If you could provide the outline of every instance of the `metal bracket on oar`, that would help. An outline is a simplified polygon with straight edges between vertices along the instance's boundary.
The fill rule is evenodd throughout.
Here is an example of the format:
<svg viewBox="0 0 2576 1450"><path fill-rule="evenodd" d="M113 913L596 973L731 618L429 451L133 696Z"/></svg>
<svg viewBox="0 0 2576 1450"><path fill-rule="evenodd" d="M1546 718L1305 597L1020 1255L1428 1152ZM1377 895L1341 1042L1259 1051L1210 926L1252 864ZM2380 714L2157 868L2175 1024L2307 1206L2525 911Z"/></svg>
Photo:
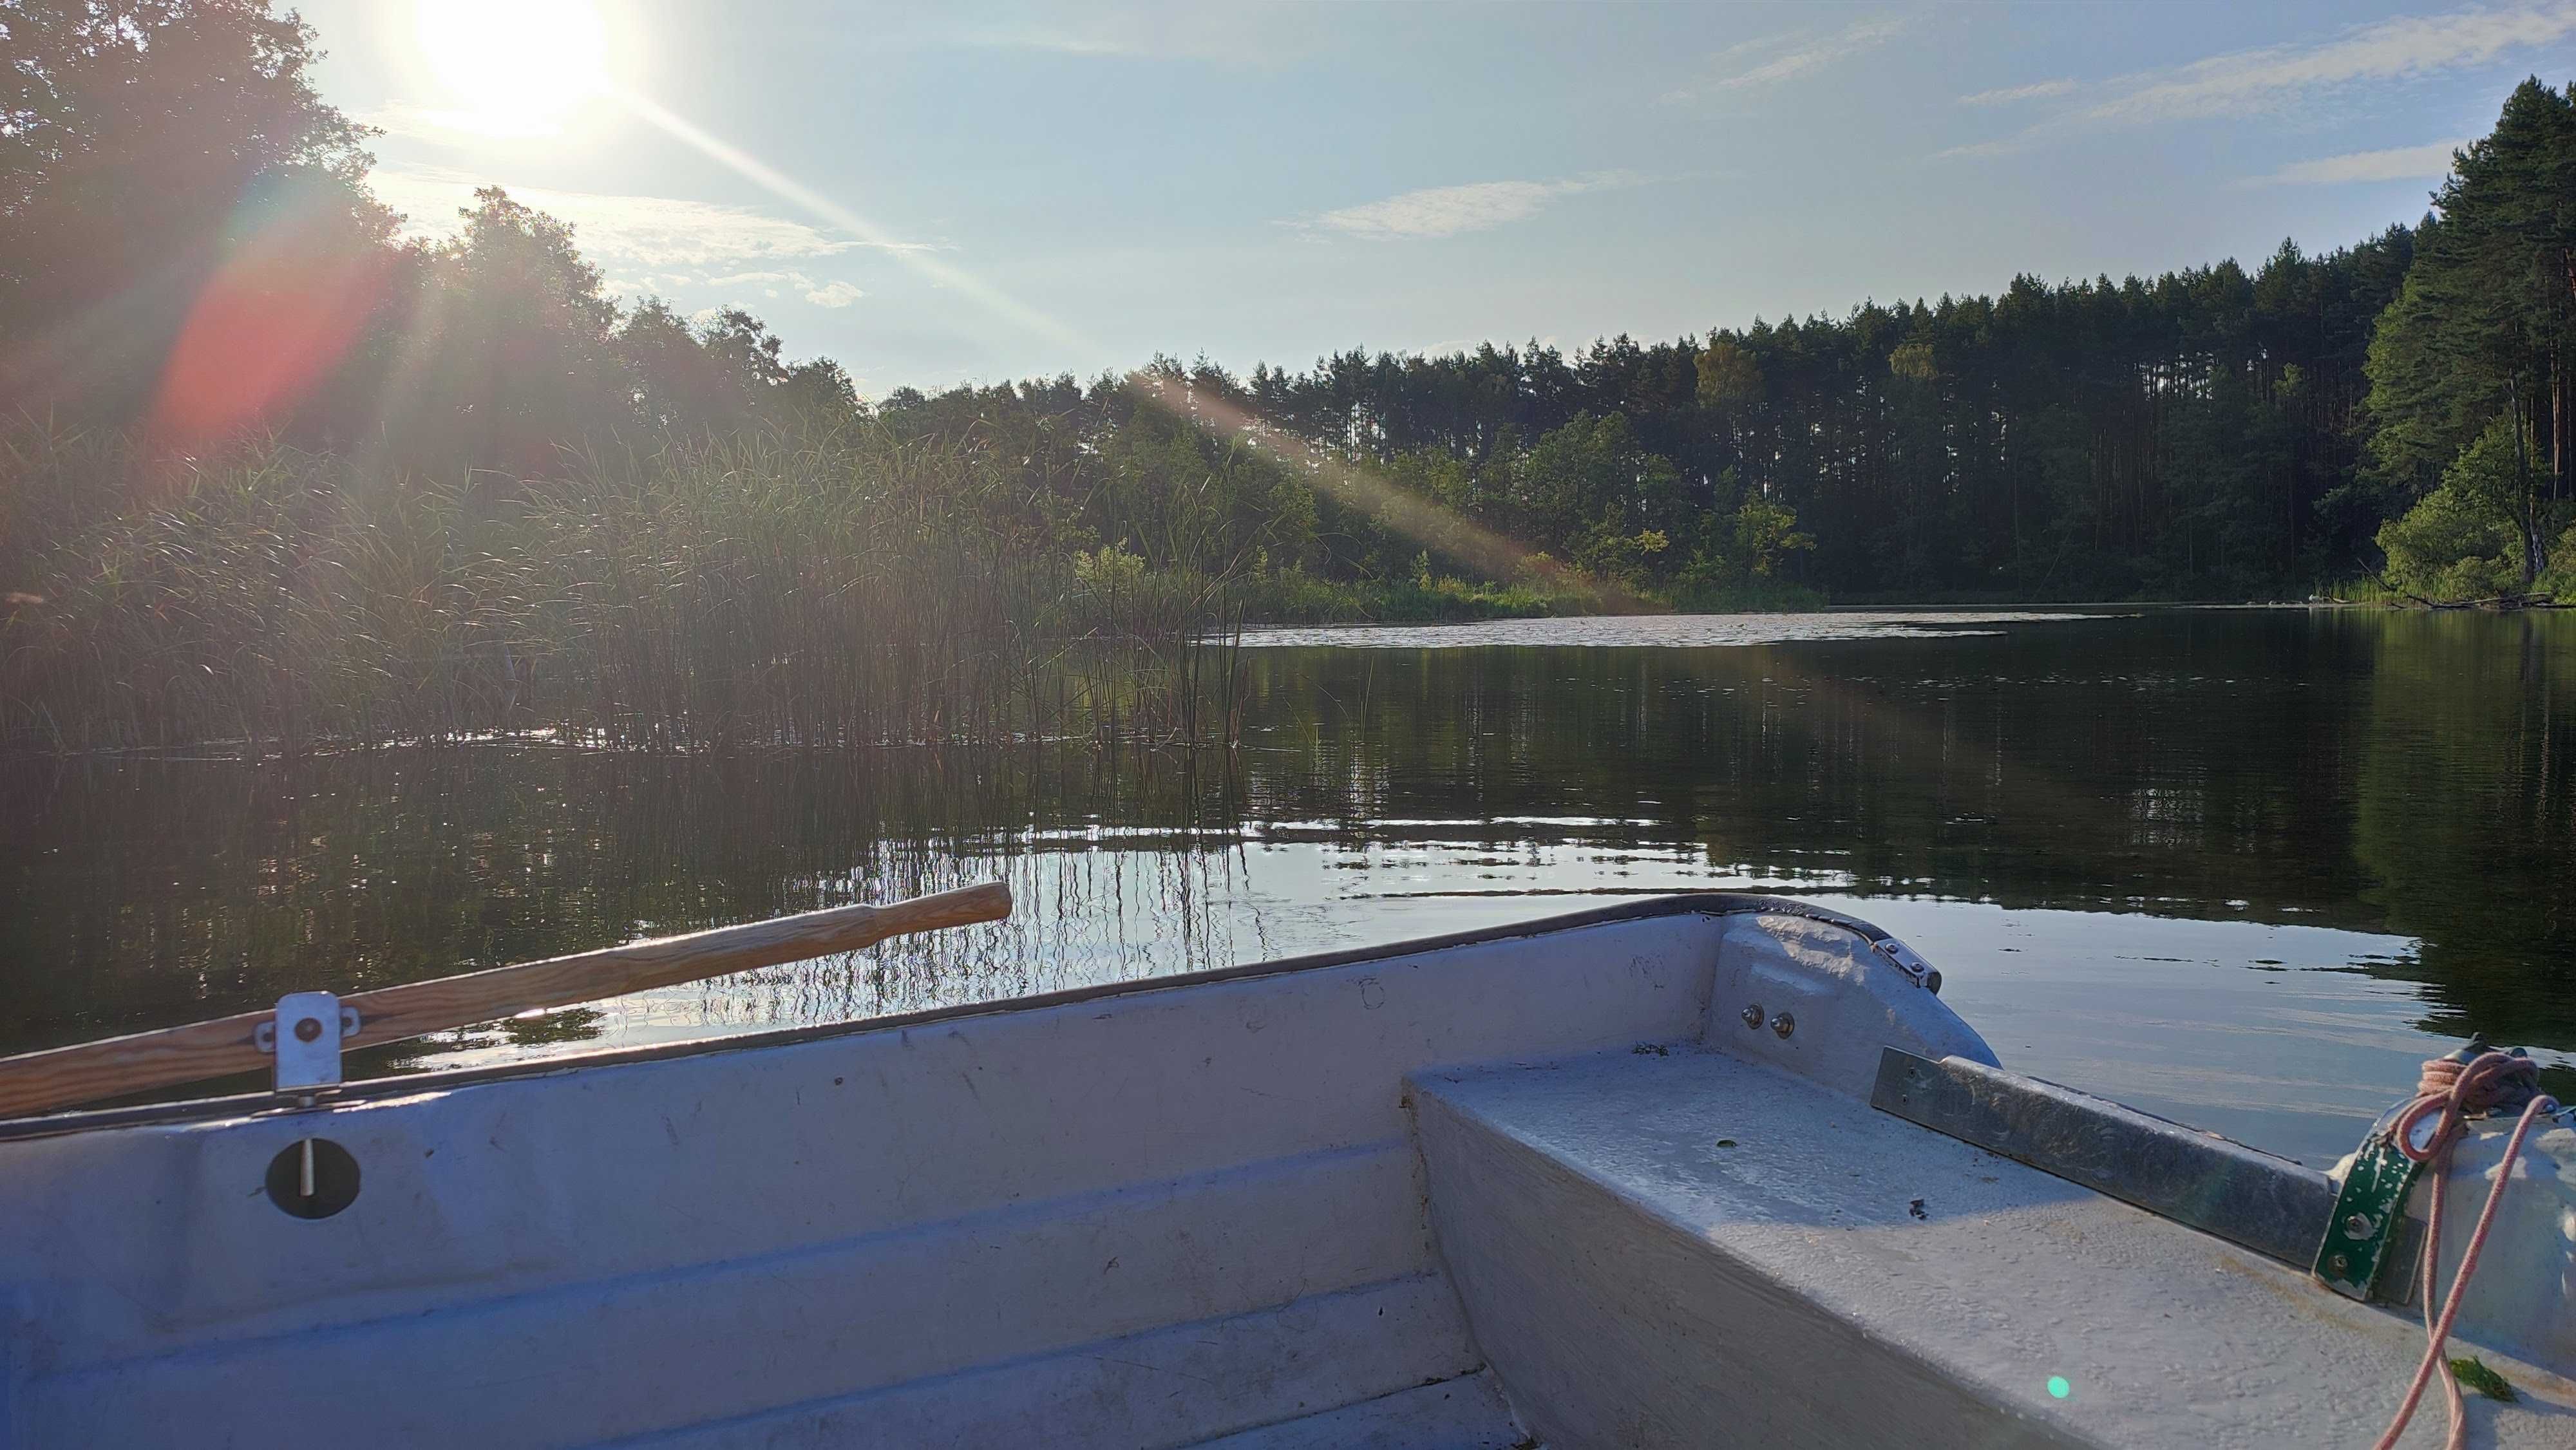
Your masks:
<svg viewBox="0 0 2576 1450"><path fill-rule="evenodd" d="M309 1108L319 1094L338 1088L342 1082L342 1043L361 1032L360 1013L328 991L291 993L279 999L273 1020L261 1024L254 1031L254 1048L275 1057L273 1090L281 1096L297 1097Z"/></svg>
<svg viewBox="0 0 2576 1450"><path fill-rule="evenodd" d="M289 994L274 1009L0 1059L0 1119L32 1115L91 1101L273 1066L279 1092L313 1098L340 1083L341 1052L540 1011L871 946L888 938L1009 917L1013 904L1008 886L997 881L884 905L854 905L363 992L342 999L325 992Z"/></svg>

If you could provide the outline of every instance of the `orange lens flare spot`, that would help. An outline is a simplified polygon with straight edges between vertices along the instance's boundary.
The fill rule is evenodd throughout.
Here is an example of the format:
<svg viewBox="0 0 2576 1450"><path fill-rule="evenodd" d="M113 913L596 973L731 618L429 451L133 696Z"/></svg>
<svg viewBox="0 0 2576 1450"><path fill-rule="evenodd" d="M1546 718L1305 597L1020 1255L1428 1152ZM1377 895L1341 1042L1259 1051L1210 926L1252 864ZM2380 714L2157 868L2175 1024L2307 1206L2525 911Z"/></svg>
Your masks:
<svg viewBox="0 0 2576 1450"><path fill-rule="evenodd" d="M344 354L384 294L388 261L383 248L318 246L291 234L257 237L218 268L194 303L168 358L151 416L152 435L167 449L186 451L285 417Z"/></svg>

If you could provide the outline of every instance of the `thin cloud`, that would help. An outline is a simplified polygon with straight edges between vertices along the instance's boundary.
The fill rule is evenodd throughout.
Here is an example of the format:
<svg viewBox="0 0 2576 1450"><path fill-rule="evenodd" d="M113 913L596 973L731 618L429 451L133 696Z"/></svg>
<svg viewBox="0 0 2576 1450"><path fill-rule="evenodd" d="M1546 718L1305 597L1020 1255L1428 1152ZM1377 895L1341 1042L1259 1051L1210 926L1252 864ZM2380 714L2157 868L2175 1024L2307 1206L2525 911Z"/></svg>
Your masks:
<svg viewBox="0 0 2576 1450"><path fill-rule="evenodd" d="M947 33L946 41L971 47L1040 51L1075 57L1273 64L1310 53L1320 30L1298 7L1209 6L1190 0L1160 0L1156 3L1074 7L1036 7Z"/></svg>
<svg viewBox="0 0 2576 1450"><path fill-rule="evenodd" d="M2455 151L2469 143L2465 141L2445 141L2423 145L2350 153L2289 164L2267 175L2247 179L2239 185L2326 185L2440 179L2450 172Z"/></svg>
<svg viewBox="0 0 2576 1450"><path fill-rule="evenodd" d="M2273 47L2210 58L2157 77L2085 110L2087 119L2134 121L2243 115L2266 111L2315 91L2359 82L2404 79L2493 62L2510 53L2561 41L2576 33L2576 6L2550 5L2501 10L2471 9L2442 15L2401 17L2357 27L2322 45Z"/></svg>
<svg viewBox="0 0 2576 1450"><path fill-rule="evenodd" d="M1436 238L1495 228L1532 217L1563 196L1640 185L1641 177L1615 172L1557 181L1505 180L1420 189L1367 203L1326 212L1296 224L1372 240Z"/></svg>
<svg viewBox="0 0 2576 1450"><path fill-rule="evenodd" d="M1713 53L1709 58L1709 64L1717 65L1749 56L1782 49L1807 37L1811 32L1793 30L1749 39L1733 43Z"/></svg>
<svg viewBox="0 0 2576 1450"><path fill-rule="evenodd" d="M927 243L865 243L802 223L736 207L677 198L611 194L509 186L513 200L575 225L582 251L593 260L652 268L741 266L747 263L830 256L865 246L888 250L927 250ZM446 237L458 231L457 210L472 207L472 191L489 179L445 168L378 170L369 184L384 203L407 216L405 233L422 238Z"/></svg>
<svg viewBox="0 0 2576 1450"><path fill-rule="evenodd" d="M1984 91L1959 97L1959 104L1975 106L1997 106L2066 95L2079 88L2073 79L2059 78L2027 84Z"/></svg>
<svg viewBox="0 0 2576 1450"><path fill-rule="evenodd" d="M1744 59L1785 49L1814 36L1814 31L1781 31L1773 36L1756 36L1748 41L1739 41L1708 56L1708 67L1724 67L1728 64L1744 64Z"/></svg>
<svg viewBox="0 0 2576 1450"><path fill-rule="evenodd" d="M395 100L375 109L357 114L353 119L391 135L453 145L461 138L520 140L560 135L561 125L543 125L427 106L404 100Z"/></svg>
<svg viewBox="0 0 2576 1450"><path fill-rule="evenodd" d="M1942 156L1990 155L2019 150L2064 132L2070 123L2122 125L2271 114L2354 85L2403 81L2492 64L2512 55L2576 38L2576 4L2527 4L2503 8L2473 8L2426 16L2403 16L2350 28L2322 42L2280 45L2224 54L2177 67L2133 74L2104 83L2090 103L2004 138L1950 148Z"/></svg>
<svg viewBox="0 0 2576 1450"><path fill-rule="evenodd" d="M1672 90L1664 98L1667 102L1686 102L1729 91L1770 85L1808 74L1889 41L1908 30L1912 19L1901 15L1883 15L1859 21L1822 37L1806 32L1792 32L1735 44L1711 57L1711 65L1739 65L1750 56L1774 50L1782 51L1767 60Z"/></svg>
<svg viewBox="0 0 2576 1450"><path fill-rule="evenodd" d="M766 298L782 298L787 291L795 291L811 304L836 309L853 305L868 294L847 280L821 282L799 270L753 270L706 278L702 285L709 287L759 287Z"/></svg>
<svg viewBox="0 0 2576 1450"><path fill-rule="evenodd" d="M980 28L960 33L955 39L960 44L977 47L1039 50L1079 56L1133 56L1147 53L1145 48L1127 37L1037 25Z"/></svg>

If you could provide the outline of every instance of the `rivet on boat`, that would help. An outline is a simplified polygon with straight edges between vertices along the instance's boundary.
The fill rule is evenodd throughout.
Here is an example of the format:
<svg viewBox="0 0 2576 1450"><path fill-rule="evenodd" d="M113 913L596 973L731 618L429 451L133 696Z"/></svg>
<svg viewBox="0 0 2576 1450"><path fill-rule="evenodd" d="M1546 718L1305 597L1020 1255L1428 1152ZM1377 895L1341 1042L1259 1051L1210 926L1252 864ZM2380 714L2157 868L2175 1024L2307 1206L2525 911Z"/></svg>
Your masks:
<svg viewBox="0 0 2576 1450"><path fill-rule="evenodd" d="M1751 1003L1746 1006L1740 1015L1747 1028L1758 1028L1764 1020L1764 1009L1757 1003Z"/></svg>
<svg viewBox="0 0 2576 1450"><path fill-rule="evenodd" d="M1787 1039L1794 1033L1796 1024L1793 1016L1785 1011L1770 1018L1770 1029L1780 1038Z"/></svg>

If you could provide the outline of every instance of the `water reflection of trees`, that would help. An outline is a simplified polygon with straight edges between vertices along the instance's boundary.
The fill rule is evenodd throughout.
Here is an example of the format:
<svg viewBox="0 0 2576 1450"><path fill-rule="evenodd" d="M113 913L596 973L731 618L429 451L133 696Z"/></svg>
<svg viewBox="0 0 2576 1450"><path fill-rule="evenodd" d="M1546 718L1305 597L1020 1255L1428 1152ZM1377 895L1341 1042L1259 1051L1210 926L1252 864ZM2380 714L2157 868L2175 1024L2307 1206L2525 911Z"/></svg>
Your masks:
<svg viewBox="0 0 2576 1450"><path fill-rule="evenodd" d="M1437 840L1469 868L1478 854L1541 866L1565 843L1671 853L1870 894L1935 894L2033 906L2337 924L2422 938L2421 958L2374 968L2424 978L2442 1017L2520 1041L2576 1046L2576 1011L2563 1006L2576 850L2568 760L2576 745L2576 619L2264 612L2023 626L2005 635L1726 649L1267 650L1249 652L1247 727L1241 751L1118 751L1071 743L1002 749L667 757L494 747L350 754L288 766L131 759L0 771L0 806L25 827L0 843L0 1032L21 1047L254 1006L292 988L372 986L732 921L1007 877L1024 905L1013 921L676 991L622 1010L712 1026L805 1022L1207 967L1274 954L1276 932L1248 875L1247 843L1300 839L1361 863L1368 848ZM590 1023L521 1024L519 1034L578 1037Z"/></svg>
<svg viewBox="0 0 2576 1450"><path fill-rule="evenodd" d="M999 876L1012 881L1025 906L1012 922L890 945L851 961L808 963L735 978L707 990L708 1011L726 1021L800 1020L1031 991L1093 978L1183 971L1230 960L1244 929L1224 884L1233 832L1217 828L1233 783L1203 771L1199 754L1137 757L1065 747L988 752L895 751L723 758L639 756L502 748L360 753L285 766L135 759L16 769L4 777L10 816L31 826L0 848L0 885L14 900L0 923L0 987L19 1007L0 1028L10 1046L36 1045L239 1009L321 982L349 991L850 901L891 899ZM1152 835L1087 843L1096 827L1153 822Z"/></svg>
<svg viewBox="0 0 2576 1450"><path fill-rule="evenodd" d="M1641 841L1698 841L1723 858L1782 865L1828 860L1867 892L1927 888L2017 904L2200 912L2301 908L2350 897L2359 885L2332 799L2314 800L2313 754L2348 729L2364 681L2343 679L2358 658L2352 642L2217 618L2164 617L2151 630L2126 621L2023 627L2012 635L1713 650L1290 652L1254 661L1255 718L1282 722L1297 764L1255 768L1254 809L1365 823L1390 817L1583 816L1632 820Z"/></svg>
<svg viewBox="0 0 2576 1450"><path fill-rule="evenodd" d="M2000 636L1705 650L1282 651L1254 662L1255 713L1304 751L1304 770L1270 770L1252 783L1256 806L1366 823L1379 818L1571 813L1636 820L1641 838L1703 842L1714 860L1839 866L1862 894L1922 891L2004 904L2339 925L2421 938L2420 957L2371 967L2426 982L2442 1031L2484 1028L2504 1040L2576 1047L2576 671L2576 617L2250 610L2021 627Z"/></svg>
<svg viewBox="0 0 2576 1450"><path fill-rule="evenodd" d="M2405 968L2428 983L2443 1031L2483 1028L2503 1040L2576 1045L2576 759L2576 620L2563 615L2491 616L2441 613L2379 616L2368 719L2356 765L2355 852L2372 877L2363 894L2394 930L2423 938L2420 959Z"/></svg>

